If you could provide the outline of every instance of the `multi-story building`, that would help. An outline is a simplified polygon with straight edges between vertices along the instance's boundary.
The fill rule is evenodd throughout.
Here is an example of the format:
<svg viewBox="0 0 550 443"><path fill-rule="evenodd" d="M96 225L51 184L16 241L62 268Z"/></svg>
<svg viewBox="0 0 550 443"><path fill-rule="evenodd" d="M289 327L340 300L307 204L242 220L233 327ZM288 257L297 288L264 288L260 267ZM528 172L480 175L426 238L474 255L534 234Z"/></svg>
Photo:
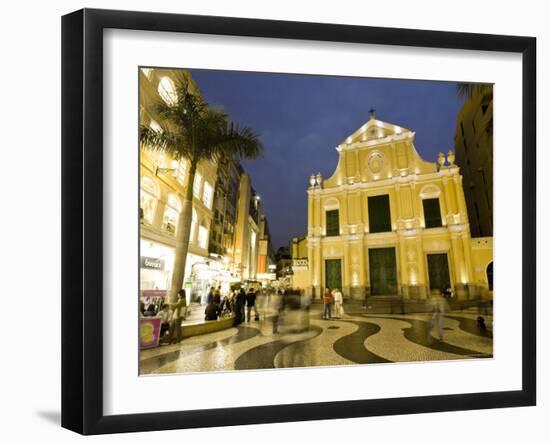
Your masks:
<svg viewBox="0 0 550 443"><path fill-rule="evenodd" d="M308 262L308 246L307 248L308 241L307 236L303 236L293 237L291 243L292 277L292 286L297 289L305 289L311 286L309 281Z"/></svg>
<svg viewBox="0 0 550 443"><path fill-rule="evenodd" d="M259 239L258 254L257 275L263 275L268 278L266 274L270 274L270 266L274 264L272 247L268 221L266 215L262 213L259 218Z"/></svg>
<svg viewBox="0 0 550 443"><path fill-rule="evenodd" d="M193 207L189 249L186 264L184 283L189 287L194 282L194 291L199 297L204 285L197 281L210 279L215 264L210 263L208 250L213 211L214 188L217 175L217 164L213 162L203 162L199 164L193 184L188 184L188 161L171 158L167 153L149 150L147 146L140 146L140 252L141 260L140 289L168 289L174 261L175 247L175 234L183 204L183 196L187 186L193 186ZM176 71L160 69L140 69L140 125L146 125L156 130L162 130L159 122L160 118L156 112L156 104L160 99L169 102L176 99L175 81ZM199 93L192 80L185 71L178 71L178 75L187 75L194 92ZM203 278L199 278L199 274L203 274Z"/></svg>
<svg viewBox="0 0 550 443"><path fill-rule="evenodd" d="M237 208L239 193L240 176L242 169L236 160L224 160L218 166L218 170L217 179L214 196L214 206L213 221L210 234L209 253L218 255L223 258L225 264L229 265L232 260L235 241L235 232L237 221Z"/></svg>
<svg viewBox="0 0 550 443"><path fill-rule="evenodd" d="M140 253L141 259L140 286L142 290L167 290L170 285L175 253L175 235L183 205L183 196L187 186L193 186L193 201L192 222L184 278L184 287L189 288L188 295L192 299L204 299L210 285L221 285L223 290L228 290L230 282L240 279L244 280L256 278L258 264L266 261L258 258L260 247L265 248L260 242L269 238L267 223L261 209L259 197L252 187L249 177L236 160L201 162L198 166L193 184L188 183L189 162L172 158L169 154L152 150L145 146L140 146ZM160 119L156 111L156 105L160 99L169 103L177 98L175 83L178 75L186 75L193 93L200 93L187 71L162 69L140 69L140 124L161 131Z"/></svg>
<svg viewBox="0 0 550 443"><path fill-rule="evenodd" d="M242 171L240 178L239 189L239 195L237 209L237 223L235 237L235 243L233 261L235 274L244 281L249 280L255 280L257 275L258 258L260 235L260 218L262 214L259 196L251 185L251 180L249 175Z"/></svg>
<svg viewBox="0 0 550 443"><path fill-rule="evenodd" d="M492 242L480 243L471 239L466 205L459 168L454 163L454 154L439 155L438 163L426 162L420 157L413 144L415 132L377 120L373 115L368 122L348 137L337 147L339 162L333 175L324 181L321 174L311 175L308 201L307 263L300 263L307 274L308 291L318 298L325 288L342 288L345 298L362 299L370 295L396 295L411 299L424 299L431 289L445 290L451 287L459 298L473 297L479 294L479 287L489 287L489 270L492 266Z"/></svg>
<svg viewBox="0 0 550 443"><path fill-rule="evenodd" d="M471 233L473 237L489 237L493 235L493 102L492 85L473 90L471 97L467 99L457 117L455 138L456 162L460 167L463 178L463 182Z"/></svg>

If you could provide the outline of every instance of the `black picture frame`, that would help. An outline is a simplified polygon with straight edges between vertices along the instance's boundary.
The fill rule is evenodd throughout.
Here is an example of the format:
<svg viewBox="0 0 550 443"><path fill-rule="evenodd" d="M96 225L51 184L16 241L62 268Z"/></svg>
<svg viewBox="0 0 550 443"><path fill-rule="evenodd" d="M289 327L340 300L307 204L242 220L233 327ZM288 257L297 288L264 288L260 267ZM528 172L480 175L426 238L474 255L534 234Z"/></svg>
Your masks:
<svg viewBox="0 0 550 443"><path fill-rule="evenodd" d="M536 38L525 37L309 23L141 12L83 9L64 16L62 20L62 426L83 434L95 434L326 419L526 406L536 405L536 102ZM522 249L522 390L494 392L300 404L290 404L106 416L103 411L103 343L102 339L103 277L103 122L103 31L108 28L306 40L332 42L345 42L430 48L441 48L518 53L522 55L522 172L523 220Z"/></svg>

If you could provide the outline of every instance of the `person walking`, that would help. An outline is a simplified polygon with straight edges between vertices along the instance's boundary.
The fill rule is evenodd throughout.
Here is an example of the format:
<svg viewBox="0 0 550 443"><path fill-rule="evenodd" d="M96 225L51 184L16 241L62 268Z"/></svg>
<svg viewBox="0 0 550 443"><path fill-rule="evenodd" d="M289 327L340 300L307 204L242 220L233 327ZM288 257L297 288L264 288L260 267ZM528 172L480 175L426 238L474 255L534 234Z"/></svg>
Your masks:
<svg viewBox="0 0 550 443"><path fill-rule="evenodd" d="M247 315L247 321L250 322L251 320L251 311L254 310L255 318L257 318L258 314L256 308L256 295L253 289L251 287L246 295Z"/></svg>
<svg viewBox="0 0 550 443"><path fill-rule="evenodd" d="M340 319L343 313L343 297L342 292L338 289L340 288L335 288L335 289L332 293L333 298L334 302L334 317L338 319Z"/></svg>
<svg viewBox="0 0 550 443"><path fill-rule="evenodd" d="M430 333L436 327L438 337L441 342L444 336L444 316L447 309L447 303L445 299L440 290L434 289L432 292L431 302L433 315L432 315Z"/></svg>
<svg viewBox="0 0 550 443"><path fill-rule="evenodd" d="M182 340L181 331L181 324L183 319L185 319L187 311L187 305L186 294L184 289L180 289L178 292L178 301L172 305L173 313L172 320L170 326L169 339L170 337L170 343L178 343Z"/></svg>
<svg viewBox="0 0 550 443"><path fill-rule="evenodd" d="M235 319L235 324L239 324L243 322L245 320L244 311L245 305L245 301L246 297L243 289L241 288L235 297L235 305L234 309Z"/></svg>
<svg viewBox="0 0 550 443"><path fill-rule="evenodd" d="M323 296L323 302L324 306L323 317L325 319L330 320L332 319L332 315L331 311L332 309L333 297L330 288L326 287Z"/></svg>

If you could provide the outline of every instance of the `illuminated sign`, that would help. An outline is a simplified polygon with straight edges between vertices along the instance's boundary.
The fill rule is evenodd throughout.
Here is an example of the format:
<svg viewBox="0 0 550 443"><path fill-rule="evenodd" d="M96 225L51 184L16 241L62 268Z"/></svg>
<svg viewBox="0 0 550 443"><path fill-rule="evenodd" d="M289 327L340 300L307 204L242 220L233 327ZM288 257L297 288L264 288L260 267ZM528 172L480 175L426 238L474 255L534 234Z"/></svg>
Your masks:
<svg viewBox="0 0 550 443"><path fill-rule="evenodd" d="M142 256L141 258L140 256L140 266L143 268L159 270L164 270L165 264L164 260L159 259L155 258L147 257Z"/></svg>

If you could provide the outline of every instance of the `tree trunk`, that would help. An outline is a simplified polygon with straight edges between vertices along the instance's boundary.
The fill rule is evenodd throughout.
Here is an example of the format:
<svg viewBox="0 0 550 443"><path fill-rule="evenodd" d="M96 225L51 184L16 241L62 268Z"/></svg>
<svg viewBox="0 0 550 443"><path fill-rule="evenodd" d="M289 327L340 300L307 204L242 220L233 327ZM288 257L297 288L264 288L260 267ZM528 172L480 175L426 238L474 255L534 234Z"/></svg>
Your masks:
<svg viewBox="0 0 550 443"><path fill-rule="evenodd" d="M192 221L193 195L193 186L196 169L196 165L191 165L181 214L179 216L176 232L176 238L175 257L170 288L168 293L170 303L175 303L177 300L177 294L183 285L186 262L189 245L190 233Z"/></svg>

